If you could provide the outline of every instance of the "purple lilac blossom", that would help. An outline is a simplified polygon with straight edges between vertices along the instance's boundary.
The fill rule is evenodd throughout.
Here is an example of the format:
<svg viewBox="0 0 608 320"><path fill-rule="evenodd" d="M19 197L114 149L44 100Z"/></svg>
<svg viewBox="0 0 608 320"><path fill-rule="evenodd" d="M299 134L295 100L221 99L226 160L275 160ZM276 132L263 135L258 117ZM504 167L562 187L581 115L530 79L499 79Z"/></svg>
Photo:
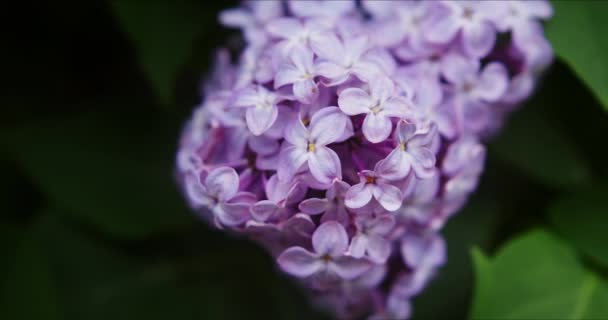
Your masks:
<svg viewBox="0 0 608 320"><path fill-rule="evenodd" d="M220 21L227 27L241 29L244 43L240 56L231 59L228 49L218 50L214 70L201 86L203 99L184 128L176 158L177 176L189 204L204 220L225 231L246 236L265 247L277 261L277 266L310 290L310 300L334 313L337 318L408 319L414 311L410 304L445 263L447 246L440 233L447 220L461 209L477 186L486 158L484 142L499 131L508 114L532 94L538 78L552 60L552 50L543 33L542 21L550 18L553 10L547 1L376 1L286 1L245 1L241 7L221 12Z"/></svg>

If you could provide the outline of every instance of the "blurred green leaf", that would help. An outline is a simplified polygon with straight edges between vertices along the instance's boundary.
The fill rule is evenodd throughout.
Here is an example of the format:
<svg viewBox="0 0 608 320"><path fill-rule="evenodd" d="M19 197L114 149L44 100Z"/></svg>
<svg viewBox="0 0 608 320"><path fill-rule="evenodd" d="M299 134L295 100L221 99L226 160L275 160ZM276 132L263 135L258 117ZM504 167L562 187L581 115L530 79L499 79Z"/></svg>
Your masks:
<svg viewBox="0 0 608 320"><path fill-rule="evenodd" d="M289 281L275 273L271 259L255 246L244 241L231 239L219 234L206 234L206 240L219 244L207 244L202 242L193 246L201 248L196 256L163 257L158 248L148 247L143 250L155 252L154 257L139 256L133 248L151 245L147 241L118 246L110 245L104 240L78 230L61 220L62 215L57 211L44 211L28 232L22 235L24 244L20 246L0 298L0 319L85 319L89 320L184 319L319 319L320 315L314 313L308 305L308 299L288 285ZM171 250L181 250L174 243Z"/></svg>
<svg viewBox="0 0 608 320"><path fill-rule="evenodd" d="M558 232L568 239L585 253L607 266L608 264L608 234L605 229L608 224L608 188L604 187L595 187L588 189L582 190L572 194L568 194L551 205L549 212L551 220Z"/></svg>
<svg viewBox="0 0 608 320"><path fill-rule="evenodd" d="M608 24L606 20L608 13L608 1L563 1L552 1L555 11L555 15L547 24L546 32L558 56L565 60L583 81L588 85L603 104L608 111L608 60L605 55L608 50Z"/></svg>
<svg viewBox="0 0 608 320"><path fill-rule="evenodd" d="M488 258L478 249L472 250L476 273L476 282L474 302L471 317L475 319L602 319L608 317L608 307L605 303L608 299L608 286L604 281L583 267L570 247L552 235L542 230L535 230L511 241L492 259Z"/></svg>
<svg viewBox="0 0 608 320"><path fill-rule="evenodd" d="M516 113L509 121L504 130L490 145L490 150L496 154L499 158L518 168L536 180L550 186L559 187L569 187L587 184L591 176L587 161L576 144L557 123L546 115L550 113L549 109L556 106L545 105L546 100L536 99Z"/></svg>
<svg viewBox="0 0 608 320"><path fill-rule="evenodd" d="M87 223L91 223L107 232L124 237L140 237L172 230L192 222L192 216L185 208L172 174L178 129L177 121L165 115L151 111L143 115L135 109L120 112L88 113L70 117L34 121L24 126L5 130L0 144L41 191L59 207L66 210L61 214L69 214Z"/></svg>
<svg viewBox="0 0 608 320"><path fill-rule="evenodd" d="M58 284L54 280L50 271L49 261L43 258L43 251L40 247L36 235L39 231L37 227L18 236L14 233L10 234L3 233L9 229L1 230L3 243L10 236L12 244L16 244L16 248L7 248L1 252L3 257L8 259L3 263L2 270L4 275L0 292L0 319L63 319L63 310L59 307L58 294Z"/></svg>
<svg viewBox="0 0 608 320"><path fill-rule="evenodd" d="M135 0L111 0L111 4L118 20L132 41L140 59L140 64L148 76L151 83L158 93L163 103L169 104L174 102L175 82L179 69L185 66L193 51L195 40L202 35L206 28L216 21L214 10L209 10L209 2L190 0L168 1L149 1L143 2Z"/></svg>

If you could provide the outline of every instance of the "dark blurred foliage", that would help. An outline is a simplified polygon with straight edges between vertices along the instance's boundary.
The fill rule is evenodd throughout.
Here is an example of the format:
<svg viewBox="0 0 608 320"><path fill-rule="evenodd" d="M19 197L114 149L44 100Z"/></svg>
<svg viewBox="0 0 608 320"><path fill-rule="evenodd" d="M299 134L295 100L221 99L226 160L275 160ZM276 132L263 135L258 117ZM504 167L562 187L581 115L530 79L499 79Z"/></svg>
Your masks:
<svg viewBox="0 0 608 320"><path fill-rule="evenodd" d="M11 17L2 42L4 83L0 112L0 246L2 250L0 289L0 319L308 319L327 318L310 306L305 294L287 277L279 273L268 255L258 246L211 229L194 217L184 204L172 176L174 154L181 125L198 102L200 80L210 65L213 50L234 33L218 25L216 14L236 2L181 1L195 17L194 43L175 72L154 69L154 64L163 64L163 55L179 42L172 43L168 50L163 39L172 38L172 18L156 20L154 14L166 15L161 5L149 13L145 3L130 1L55 1L25 5L13 4L3 12ZM520 232L535 226L551 226L546 217L546 208L567 189L574 190L596 186L606 179L608 154L602 133L608 129L608 118L583 85L563 63L557 62L549 71L535 96L517 112L497 139L491 143L487 166L479 189L465 209L450 221L445 229L450 260L427 290L415 299L415 319L459 319L468 316L474 274L469 251L474 245L491 251ZM145 32L147 39L133 41L133 32ZM146 49L151 42L159 47ZM123 19L127 11L132 20Z"/></svg>

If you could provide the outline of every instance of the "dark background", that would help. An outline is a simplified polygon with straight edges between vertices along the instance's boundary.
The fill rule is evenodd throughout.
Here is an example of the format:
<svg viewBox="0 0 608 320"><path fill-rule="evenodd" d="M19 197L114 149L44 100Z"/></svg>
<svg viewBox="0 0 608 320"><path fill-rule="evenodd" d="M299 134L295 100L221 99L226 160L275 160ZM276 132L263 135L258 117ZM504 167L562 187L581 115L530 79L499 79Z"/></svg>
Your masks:
<svg viewBox="0 0 608 320"><path fill-rule="evenodd" d="M270 257L256 245L211 229L195 218L186 208L173 179L173 164L180 128L198 101L200 80L210 65L213 49L225 43L236 33L218 26L216 15L221 9L233 6L236 2L175 1L181 8L158 1L56 1L6 7L2 41L4 82L0 104L0 274L0 319L309 319L326 317L312 309L302 291L287 277L277 272ZM450 256L447 264L427 290L414 300L415 319L464 318L468 314L474 280L470 252L474 245L491 252L518 233L536 226L552 226L545 216L545 208L568 188L569 192L593 188L608 175L605 135L608 120L595 100L562 62L553 64L535 96L513 117L499 138L490 142L487 166L479 189L465 209L450 221L444 231ZM588 262L591 267L606 275L604 269ZM198 17L191 23L183 16Z"/></svg>

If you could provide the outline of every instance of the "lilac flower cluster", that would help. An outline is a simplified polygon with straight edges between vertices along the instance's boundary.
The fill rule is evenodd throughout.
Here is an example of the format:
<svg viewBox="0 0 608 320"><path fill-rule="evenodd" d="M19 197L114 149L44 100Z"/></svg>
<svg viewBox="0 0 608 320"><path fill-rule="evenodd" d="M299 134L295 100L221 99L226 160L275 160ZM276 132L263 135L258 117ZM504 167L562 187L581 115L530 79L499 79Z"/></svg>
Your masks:
<svg viewBox="0 0 608 320"><path fill-rule="evenodd" d="M552 9L546 1L250 1L237 8L222 12L220 18L224 25L241 29L246 42L236 64L225 49L218 52L213 74L203 86L204 100L184 129L177 160L179 178L192 208L216 227L254 238L271 252L282 270L297 278L312 291L312 298L342 318L369 316L375 319L402 319L410 317L410 299L419 293L445 260L445 244L438 232L449 217L459 210L475 188L484 165L485 149L480 141L498 130L505 116L530 94L541 71L550 63L553 54L542 30L541 20L551 17Z"/></svg>

